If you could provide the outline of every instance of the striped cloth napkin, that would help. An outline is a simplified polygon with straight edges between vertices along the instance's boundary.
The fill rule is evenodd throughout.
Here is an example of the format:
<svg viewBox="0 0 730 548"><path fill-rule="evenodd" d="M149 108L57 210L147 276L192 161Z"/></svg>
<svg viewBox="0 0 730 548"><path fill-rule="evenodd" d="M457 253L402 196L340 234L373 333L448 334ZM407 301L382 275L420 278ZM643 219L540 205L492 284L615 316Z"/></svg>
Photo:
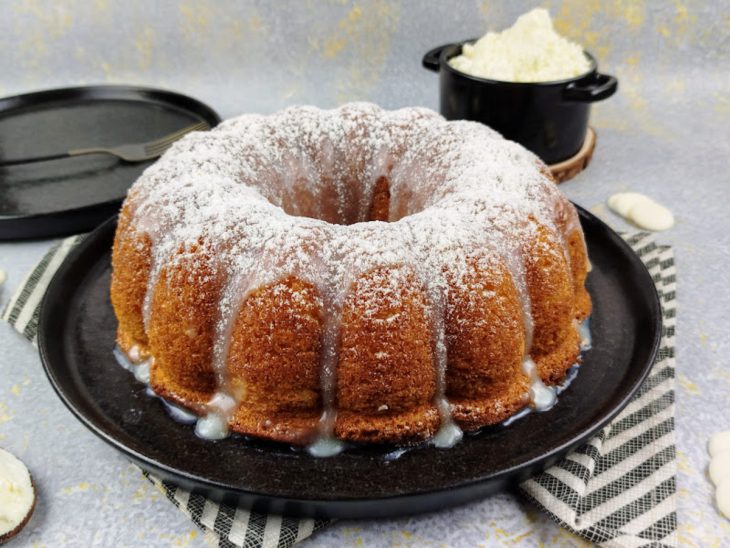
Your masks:
<svg viewBox="0 0 730 548"><path fill-rule="evenodd" d="M647 379L627 407L610 423L585 445L567 456L563 461L520 485L520 490L562 526L594 542L605 546L628 547L660 544L670 546L676 546L676 452L674 430L674 344L676 320L676 274L672 249L667 246L658 246L648 232L622 235L646 265L655 282L663 309L662 339L657 359Z"/></svg>
<svg viewBox="0 0 730 548"><path fill-rule="evenodd" d="M586 444L549 469L519 486L521 492L563 527L595 543L617 547L655 545L676 546L676 455L674 435L674 342L676 318L676 281L673 254L671 247L657 245L649 233L631 233L623 236L650 270L660 295L664 316L662 342L657 360L649 377L633 400L622 413ZM168 499L202 529L208 539L222 547L290 547L326 525L328 521L266 515L217 503L142 472ZM53 274L71 250L83 239L83 235L67 238L53 246L23 282L2 314L3 318L35 345L40 303Z"/></svg>

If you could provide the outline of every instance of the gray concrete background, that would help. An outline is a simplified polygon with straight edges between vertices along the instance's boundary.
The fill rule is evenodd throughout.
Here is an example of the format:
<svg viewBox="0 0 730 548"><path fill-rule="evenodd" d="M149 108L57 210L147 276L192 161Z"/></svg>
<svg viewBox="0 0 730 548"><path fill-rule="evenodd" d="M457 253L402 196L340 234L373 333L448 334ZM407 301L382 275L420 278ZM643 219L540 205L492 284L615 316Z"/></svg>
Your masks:
<svg viewBox="0 0 730 548"><path fill-rule="evenodd" d="M706 442L712 433L729 428L730 370L724 358L730 352L727 285L730 281L730 223L727 219L730 189L730 6L726 3L605 1L540 2L551 10L558 29L597 55L601 69L620 77L620 93L594 108L592 123L598 134L598 147L589 170L562 186L563 192L619 229L631 228L607 210L605 200L614 192L629 190L647 193L675 211L677 226L657 238L675 247L679 274L677 414L680 543L699 546L722 545L730 535L730 522L717 515L707 474ZM370 100L391 108L415 104L437 109L437 77L419 67L422 54L430 47L502 28L536 4L524 2L313 1L285 2L114 2L110 0L53 2L28 0L0 2L0 96L46 88L91 83L129 83L172 88L204 100L226 117L247 111L270 112L297 102L329 107L351 100ZM19 455L31 468L41 494L35 518L14 545L199 546L206 544L194 525L165 500L118 454L82 427L61 404L44 378L36 351L6 325L0 325L0 445ZM309 545L455 545L540 544L581 545L580 539L558 528L536 510L508 493L432 515L395 520L339 523L314 537ZM10 276L0 292L1 307L50 243L0 243L0 265Z"/></svg>

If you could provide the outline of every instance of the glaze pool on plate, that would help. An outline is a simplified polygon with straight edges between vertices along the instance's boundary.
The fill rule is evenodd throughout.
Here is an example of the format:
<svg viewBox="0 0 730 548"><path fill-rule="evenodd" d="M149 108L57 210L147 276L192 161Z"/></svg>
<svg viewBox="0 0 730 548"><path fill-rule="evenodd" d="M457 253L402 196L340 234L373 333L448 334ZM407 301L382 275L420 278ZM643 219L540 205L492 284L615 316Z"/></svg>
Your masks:
<svg viewBox="0 0 730 548"><path fill-rule="evenodd" d="M116 322L109 299L110 255L116 220L109 220L85 240L67 259L52 281L42 307L39 329L39 348L48 377L64 403L91 430L151 473L213 497L264 510L294 515L368 518L401 515L440 509L486 496L540 471L583 442L623 408L644 379L654 361L661 330L661 313L654 285L644 265L618 235L591 214L579 210L593 267L587 285L595 306L591 318L592 346L576 379L550 411L530 414L506 428L492 428L468 437L451 449L427 447L407 452L398 459L386 460L384 448L359 448L324 460L271 443L233 438L212 442L196 437L190 425L173 422L159 399L149 397L130 373L119 366L113 355Z"/></svg>

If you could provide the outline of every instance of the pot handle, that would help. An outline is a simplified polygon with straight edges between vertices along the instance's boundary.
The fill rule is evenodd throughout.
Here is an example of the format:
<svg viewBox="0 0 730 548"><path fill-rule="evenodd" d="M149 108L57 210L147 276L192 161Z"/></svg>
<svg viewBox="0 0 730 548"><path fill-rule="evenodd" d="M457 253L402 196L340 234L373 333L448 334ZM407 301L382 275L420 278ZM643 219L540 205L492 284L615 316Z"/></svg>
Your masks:
<svg viewBox="0 0 730 548"><path fill-rule="evenodd" d="M618 80L613 76L605 74L597 73L590 81L586 82L585 81L573 82L567 85L563 92L563 99L567 101L582 102L595 102L603 100L613 95L616 91L618 87Z"/></svg>
<svg viewBox="0 0 730 548"><path fill-rule="evenodd" d="M427 69L437 72L440 70L440 55L443 50L452 44L445 44L432 49L425 54L422 60L422 66Z"/></svg>

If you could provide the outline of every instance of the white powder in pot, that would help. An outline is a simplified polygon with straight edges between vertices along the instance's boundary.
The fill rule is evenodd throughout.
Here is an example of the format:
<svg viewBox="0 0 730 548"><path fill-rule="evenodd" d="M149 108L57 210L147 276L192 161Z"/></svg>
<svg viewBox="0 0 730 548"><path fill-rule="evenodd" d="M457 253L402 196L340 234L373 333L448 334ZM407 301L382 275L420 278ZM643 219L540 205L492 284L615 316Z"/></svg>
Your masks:
<svg viewBox="0 0 730 548"><path fill-rule="evenodd" d="M589 71L590 63L579 44L572 42L556 33L547 9L537 8L519 17L513 26L499 33L489 32L474 44L465 44L461 54L448 62L453 68L470 75L495 80L511 82L544 82L560 80L576 77Z"/></svg>

